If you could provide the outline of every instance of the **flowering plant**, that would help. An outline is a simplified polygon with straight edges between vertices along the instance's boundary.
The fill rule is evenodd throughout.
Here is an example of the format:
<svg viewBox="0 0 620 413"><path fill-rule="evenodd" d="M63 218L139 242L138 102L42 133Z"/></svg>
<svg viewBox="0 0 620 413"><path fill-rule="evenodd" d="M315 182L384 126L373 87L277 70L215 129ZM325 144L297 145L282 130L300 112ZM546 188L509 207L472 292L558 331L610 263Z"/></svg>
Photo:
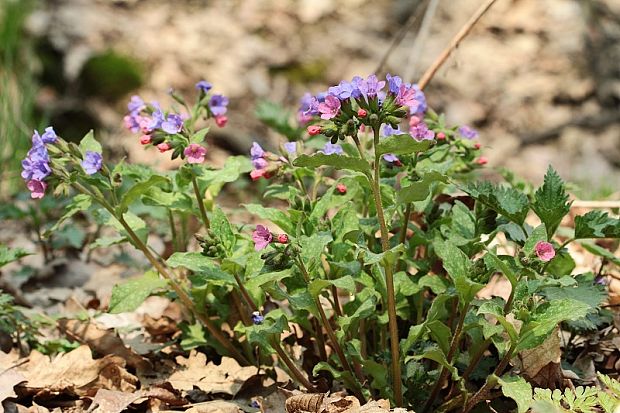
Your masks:
<svg viewBox="0 0 620 413"><path fill-rule="evenodd" d="M118 230L118 237L105 243L128 242L141 251L153 269L138 280L114 288L109 311L133 311L146 296L165 290L190 311L192 319L206 328L205 344L243 364L273 365L272 354L298 384L310 391L328 391L338 382L361 400L379 396L423 412L461 409L468 413L497 387L521 407L523 391L531 385L509 368L513 358L544 343L560 327L572 331L578 322L607 323L599 306L604 297L593 273L573 274L574 263L566 247L572 241L599 238L620 238L620 220L597 211L576 217L572 232L560 227L571 206L563 182L550 167L540 188L526 195L517 185L499 185L476 180L476 170L487 164L473 128L449 126L444 116L429 110L423 91L390 74L383 81L373 75L344 81L322 93L304 96L296 120L306 129L291 126L287 117L264 116L265 121L287 137L278 150L269 151L254 142L248 158L231 156L221 170L207 166L204 140L209 128L196 128L203 119L213 119L218 126L225 126L227 98L209 94L212 86L204 81L197 83L198 97L191 108L178 94L171 95L187 112L165 111L156 103L147 104L137 97L132 98L124 124L140 136L141 143L186 160L176 172L158 173L146 167L121 163L114 166L103 163L101 146L90 133L77 145L65 142L50 129L33 136L33 146L24 162L24 178L34 198L41 198L50 184L57 193L76 193L62 221L79 211L100 209L96 219ZM223 185L240 179L247 172L252 180L268 179L263 204L245 204L245 209L263 221L252 231L205 197L216 197ZM147 244L148 229L141 204L161 209L168 218L168 234L175 251L168 257L159 256ZM509 296L486 298L480 293L492 277L504 277L511 285ZM192 244L182 223L197 216L196 244ZM297 360L289 350L294 346L303 346L303 360ZM605 257L606 251L590 243L592 251ZM297 332L282 340L288 330Z"/></svg>

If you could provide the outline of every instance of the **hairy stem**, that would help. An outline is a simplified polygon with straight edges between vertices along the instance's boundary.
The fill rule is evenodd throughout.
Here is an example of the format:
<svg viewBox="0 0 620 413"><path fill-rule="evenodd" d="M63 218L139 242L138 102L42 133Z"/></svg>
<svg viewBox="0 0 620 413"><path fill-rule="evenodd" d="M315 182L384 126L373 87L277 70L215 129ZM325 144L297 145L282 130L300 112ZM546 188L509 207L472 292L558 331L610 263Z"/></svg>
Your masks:
<svg viewBox="0 0 620 413"><path fill-rule="evenodd" d="M271 337L270 343L280 358L285 364L292 375L296 380L300 384L305 387L308 391L313 392L319 391L316 388L300 370L297 366L291 359L287 353L283 350L277 338Z"/></svg>
<svg viewBox="0 0 620 413"><path fill-rule="evenodd" d="M199 186L195 176L192 171L192 182L193 188L199 208L202 220L205 228L210 229L210 222L207 215L203 197L200 192Z"/></svg>
<svg viewBox="0 0 620 413"><path fill-rule="evenodd" d="M171 234L172 242L173 247L175 251L180 251L180 246L175 224L174 217L172 212L173 211L169 209L167 211L168 213L168 217Z"/></svg>

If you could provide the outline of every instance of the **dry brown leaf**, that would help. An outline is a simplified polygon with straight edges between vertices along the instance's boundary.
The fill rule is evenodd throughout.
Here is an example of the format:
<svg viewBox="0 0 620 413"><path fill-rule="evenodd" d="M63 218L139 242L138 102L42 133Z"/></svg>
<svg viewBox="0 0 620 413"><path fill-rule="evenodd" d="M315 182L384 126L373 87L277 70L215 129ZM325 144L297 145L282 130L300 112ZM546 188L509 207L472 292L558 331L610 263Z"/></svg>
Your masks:
<svg viewBox="0 0 620 413"><path fill-rule="evenodd" d="M215 365L212 361L207 364L206 355L193 350L187 358L180 356L176 358L179 367L169 376L168 380L173 387L178 390L191 390L195 386L208 393L224 393L234 396L241 388L244 382L257 373L256 367L241 367L233 358L223 357L220 365Z"/></svg>
<svg viewBox="0 0 620 413"><path fill-rule="evenodd" d="M359 400L355 397L351 396L341 397L343 396L329 396L323 403L322 409L319 411L322 413L360 413L360 404Z"/></svg>
<svg viewBox="0 0 620 413"><path fill-rule="evenodd" d="M134 367L139 371L149 371L151 367L150 363L132 350L126 347L123 342L113 330L105 329L93 322L84 322L77 320L60 319L58 323L59 328L62 332L79 341L86 344L95 352L102 355L107 355L111 354L119 356L125 359L128 365Z"/></svg>
<svg viewBox="0 0 620 413"><path fill-rule="evenodd" d="M17 368L26 378L28 382L21 386L27 393L75 391L79 395L94 395L100 387L111 389L125 389L132 386L125 384L128 382L137 383L137 379L124 370L125 361L118 356L110 355L94 361L90 348L84 345L68 353L61 354L52 359L36 351L30 354L28 363L22 365Z"/></svg>
<svg viewBox="0 0 620 413"><path fill-rule="evenodd" d="M97 406L93 413L119 413L126 409L130 404L143 397L141 393L127 393L103 389L99 389L92 402Z"/></svg>
<svg viewBox="0 0 620 413"><path fill-rule="evenodd" d="M559 365L561 359L560 334L559 328L555 328L557 329L540 345L532 349L521 351L515 361L515 363L525 377L530 379L536 377L542 369L550 363L554 363Z"/></svg>
<svg viewBox="0 0 620 413"><path fill-rule="evenodd" d="M18 397L14 392L14 386L26 380L24 376L14 369L10 369L4 371L0 373L0 413L3 413L4 410L1 403L7 398Z"/></svg>
<svg viewBox="0 0 620 413"><path fill-rule="evenodd" d="M370 401L360 408L360 413L382 413L390 411L390 404L388 400L383 399L376 401Z"/></svg>
<svg viewBox="0 0 620 413"><path fill-rule="evenodd" d="M184 412L186 413L243 413L243 410L236 404L232 402L217 400L219 401L213 401L197 404Z"/></svg>

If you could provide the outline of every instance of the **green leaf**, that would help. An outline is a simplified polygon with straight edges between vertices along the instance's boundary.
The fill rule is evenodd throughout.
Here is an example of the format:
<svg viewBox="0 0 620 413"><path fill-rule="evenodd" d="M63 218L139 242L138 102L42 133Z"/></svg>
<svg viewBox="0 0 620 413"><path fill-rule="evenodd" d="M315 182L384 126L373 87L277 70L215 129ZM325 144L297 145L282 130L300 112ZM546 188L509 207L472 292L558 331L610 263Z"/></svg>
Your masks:
<svg viewBox="0 0 620 413"><path fill-rule="evenodd" d="M297 139L300 135L302 129L292 126L290 120L291 116L290 112L286 110L281 106L275 103L267 101L261 101L257 104L256 111L256 115L259 120L277 132L285 136L292 141Z"/></svg>
<svg viewBox="0 0 620 413"><path fill-rule="evenodd" d="M179 211L187 211L192 209L192 199L184 193L176 192L166 192L158 187L151 187L143 197L142 200L145 205L158 206L169 208L169 209Z"/></svg>
<svg viewBox="0 0 620 413"><path fill-rule="evenodd" d="M591 211L582 216L577 216L575 219L575 239L598 238L620 238L620 219L610 218L606 212L595 210L597 211Z"/></svg>
<svg viewBox="0 0 620 413"><path fill-rule="evenodd" d="M616 265L616 266L620 266L620 258L615 256L612 252L598 245L588 242L580 242L581 246L589 252L595 255L599 256Z"/></svg>
<svg viewBox="0 0 620 413"><path fill-rule="evenodd" d="M398 135L392 135L381 139L376 149L380 156L389 153L397 155L404 155L427 150L433 142L430 140L417 141L410 134L400 134Z"/></svg>
<svg viewBox="0 0 620 413"><path fill-rule="evenodd" d="M532 209L538 216L545 225L548 231L549 235L553 235L557 229L563 217L569 212L571 203L568 200L568 195L565 189L564 182L550 165L545 176L543 185L536 191L532 205Z"/></svg>
<svg viewBox="0 0 620 413"><path fill-rule="evenodd" d="M547 232L545 224L542 224L535 228L527 239L523 247L523 251L526 256L530 256L534 253L536 244L541 241L547 241L548 239Z"/></svg>
<svg viewBox="0 0 620 413"><path fill-rule="evenodd" d="M144 301L148 297L155 291L167 287L167 281L160 278L156 272L152 271L148 271L142 277L130 280L124 283L113 286L109 307L109 312L115 314L133 311L139 307Z"/></svg>
<svg viewBox="0 0 620 413"><path fill-rule="evenodd" d="M284 212L278 209L274 208L266 208L261 205L257 204L244 204L243 206L252 214L257 216L263 219L270 221L279 226L282 230L288 234L295 234L295 229L291 221L289 216Z"/></svg>
<svg viewBox="0 0 620 413"><path fill-rule="evenodd" d="M0 245L0 268L9 263L16 261L25 256L32 255L23 249L19 248L9 248L4 245Z"/></svg>
<svg viewBox="0 0 620 413"><path fill-rule="evenodd" d="M317 153L313 155L301 155L293 161L293 166L315 168L322 166L330 166L339 169L345 169L365 173L369 173L370 169L369 163L365 160L359 158L355 158L343 155L337 155L335 154L327 155L323 153Z"/></svg>
<svg viewBox="0 0 620 413"><path fill-rule="evenodd" d="M248 280L246 280L245 285L248 290L253 290L256 288L261 287L267 284L280 281L293 275L290 269L280 271L276 272L272 272L262 273L252 277Z"/></svg>
<svg viewBox="0 0 620 413"><path fill-rule="evenodd" d="M223 247L230 253L232 253L235 242L235 234L232 226L228 220L226 216L220 208L215 207L212 214L211 223L211 229L217 237L219 237Z"/></svg>
<svg viewBox="0 0 620 413"><path fill-rule="evenodd" d="M458 370L448 362L444 353L438 348L431 348L427 350L423 353L424 354L407 357L407 359L412 359L416 360L427 359L434 361L438 363L447 369L452 373L453 378L458 379Z"/></svg>
<svg viewBox="0 0 620 413"><path fill-rule="evenodd" d="M317 297L324 289L332 285L338 288L342 289L351 293L355 293L355 281L352 276L348 275L334 280L320 279L313 280L308 286L308 290L313 297Z"/></svg>
<svg viewBox="0 0 620 413"><path fill-rule="evenodd" d="M533 401L532 396L532 386L524 378L516 376L509 376L505 375L497 380L501 387L503 395L514 400L517 404L518 408L517 413L526 413L529 409Z"/></svg>
<svg viewBox="0 0 620 413"><path fill-rule="evenodd" d="M216 170L204 170L198 180L203 184L209 187L215 187L223 185L223 184L236 181L240 175L250 172L253 168L250 160L244 156L232 156L227 158L223 168Z"/></svg>
<svg viewBox="0 0 620 413"><path fill-rule="evenodd" d="M571 255L567 251L563 250L556 253L554 258L550 261L546 267L546 272L555 276L570 275L576 266L576 264Z"/></svg>
<svg viewBox="0 0 620 413"><path fill-rule="evenodd" d="M90 196L83 194L79 194L74 196L70 203L65 207L65 213L61 217L50 229L46 231L46 235L50 234L54 232L60 228L61 224L71 217L79 212L85 212L92 204L92 200Z"/></svg>
<svg viewBox="0 0 620 413"><path fill-rule="evenodd" d="M522 225L529 210L529 202L527 196L514 188L495 185L487 181L466 185L463 190L471 196L488 207L494 210L517 224Z"/></svg>
<svg viewBox="0 0 620 413"><path fill-rule="evenodd" d="M439 346L443 353L447 356L449 350L450 342L452 335L452 330L446 325L442 322L438 320L436 320L426 323L426 326L434 340Z"/></svg>
<svg viewBox="0 0 620 413"><path fill-rule="evenodd" d="M301 248L301 258L305 264L309 273L312 274L319 265L326 246L333 240L330 232L322 232L321 233L315 234L309 237L307 236L303 236L298 240Z"/></svg>
<svg viewBox="0 0 620 413"><path fill-rule="evenodd" d="M422 180L414 182L407 186L401 188L398 194L397 202L404 203L422 201L426 199L430 193L432 184L436 182L447 182L446 176L437 172L432 171L424 175Z"/></svg>
<svg viewBox="0 0 620 413"><path fill-rule="evenodd" d="M82 154L85 155L87 151L95 152L101 154L102 152L102 147L100 143L94 138L94 133L91 129L82 139L79 144L79 148Z"/></svg>
<svg viewBox="0 0 620 413"><path fill-rule="evenodd" d="M122 196L119 207L121 212L122 213L126 212L131 204L137 200L143 195L148 192L151 187L167 184L169 181L168 179L162 176L154 175L145 181L137 182Z"/></svg>
<svg viewBox="0 0 620 413"><path fill-rule="evenodd" d="M131 212L127 212L123 214L123 217L128 226L135 232L138 237L142 242L146 242L148 234L148 229L145 222L138 216ZM131 238L121 223L115 218L110 215L107 224L113 227L123 236L129 241L131 241Z"/></svg>
<svg viewBox="0 0 620 413"><path fill-rule="evenodd" d="M191 279L194 284L198 286L210 283L221 285L229 285L236 284L236 281L232 275L223 271L209 258L197 252L176 252L170 256L166 262L171 268L183 267L188 269L196 274Z"/></svg>
<svg viewBox="0 0 620 413"><path fill-rule="evenodd" d="M521 328L520 335L520 339L516 349L517 352L524 350L533 348L541 344L554 330L562 321L577 320L587 315L591 308L590 306L583 302L571 299L563 299L550 302L545 305L539 306L528 322Z"/></svg>
<svg viewBox="0 0 620 413"><path fill-rule="evenodd" d="M472 301L478 291L483 288L482 284L475 282L469 278L473 271L472 265L470 260L459 248L449 241L443 241L437 240L434 242L435 252L442 260L444 267L453 281L459 297L459 306L462 308Z"/></svg>
<svg viewBox="0 0 620 413"><path fill-rule="evenodd" d="M518 334L515 328L506 318L504 314L504 310L502 306L493 300L486 300L479 308L477 314L489 314L495 317L504 329L510 338L512 343L516 343L518 339Z"/></svg>
<svg viewBox="0 0 620 413"><path fill-rule="evenodd" d="M510 265L501 260L499 257L492 252L488 251L483 258L486 266L489 268L502 272L510 282L513 289L517 287L518 277L517 275L510 266Z"/></svg>
<svg viewBox="0 0 620 413"><path fill-rule="evenodd" d="M209 131L210 127L206 127L199 130L192 135L190 139L190 143L194 143L199 144L203 142L206 135Z"/></svg>

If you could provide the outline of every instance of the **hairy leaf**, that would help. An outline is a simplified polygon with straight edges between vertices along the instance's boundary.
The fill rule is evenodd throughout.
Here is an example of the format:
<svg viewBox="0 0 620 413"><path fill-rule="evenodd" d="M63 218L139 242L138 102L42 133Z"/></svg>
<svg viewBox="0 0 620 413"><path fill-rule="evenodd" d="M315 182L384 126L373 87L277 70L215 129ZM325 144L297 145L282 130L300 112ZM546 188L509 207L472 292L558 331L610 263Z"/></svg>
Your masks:
<svg viewBox="0 0 620 413"><path fill-rule="evenodd" d="M538 216L545 225L550 236L554 234L564 216L569 212L571 203L568 200L568 195L565 189L564 183L560 177L550 165L545 176L543 185L536 191L532 205L532 209Z"/></svg>
<svg viewBox="0 0 620 413"><path fill-rule="evenodd" d="M500 385L504 396L511 398L517 403L518 408L517 413L526 413L532 404L532 386L524 378L516 376L509 376L505 375L497 380Z"/></svg>
<svg viewBox="0 0 620 413"><path fill-rule="evenodd" d="M380 156L389 153L400 155L412 154L416 152L421 152L427 150L433 141L428 140L418 141L408 134L400 134L398 135L392 135L381 139L376 149Z"/></svg>
<svg viewBox="0 0 620 413"><path fill-rule="evenodd" d="M167 281L160 278L158 274L153 271L149 271L141 277L127 281L121 284L115 285L112 290L109 307L109 312L114 314L133 311L141 305L147 297L149 297L154 291L167 287Z"/></svg>
<svg viewBox="0 0 620 413"><path fill-rule="evenodd" d="M597 210L591 211L582 216L577 216L575 219L575 239L598 238L620 238L620 219L609 217L607 212Z"/></svg>
<svg viewBox="0 0 620 413"><path fill-rule="evenodd" d="M366 160L343 155L339 155L335 154L327 155L323 153L317 153L313 155L301 155L293 161L294 166L316 168L322 166L329 166L334 167L337 169L345 169L365 173L369 173L370 169L370 165Z"/></svg>
<svg viewBox="0 0 620 413"><path fill-rule="evenodd" d="M480 183L470 184L464 187L464 191L477 200L517 224L522 225L528 212L529 206L529 202L526 196L521 192L513 188L495 185L489 182L478 182Z"/></svg>

